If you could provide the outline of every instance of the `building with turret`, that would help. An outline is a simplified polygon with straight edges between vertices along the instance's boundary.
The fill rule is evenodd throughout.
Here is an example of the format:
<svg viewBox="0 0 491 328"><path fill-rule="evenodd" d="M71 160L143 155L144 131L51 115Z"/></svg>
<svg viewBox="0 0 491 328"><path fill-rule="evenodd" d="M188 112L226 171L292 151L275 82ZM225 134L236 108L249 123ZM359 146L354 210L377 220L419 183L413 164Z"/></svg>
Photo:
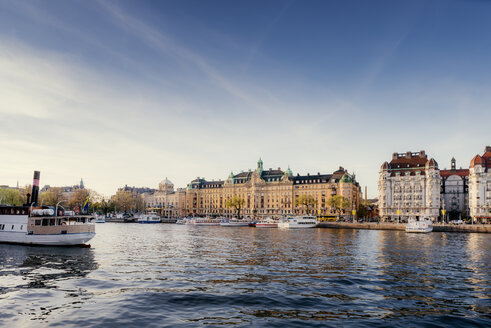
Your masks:
<svg viewBox="0 0 491 328"><path fill-rule="evenodd" d="M394 153L390 162L384 162L380 168L378 185L379 203L379 214L383 221L396 221L400 219L407 220L414 218L427 217L435 221L439 215L440 203L440 189L441 179L438 164L433 158L429 159L424 151L416 152Z"/></svg>
<svg viewBox="0 0 491 328"><path fill-rule="evenodd" d="M470 161L469 178L469 202L470 216L475 221L489 221L491 218L491 146L486 146L483 155L477 155Z"/></svg>
<svg viewBox="0 0 491 328"><path fill-rule="evenodd" d="M361 192L360 187L353 174L349 174L343 167L331 174L320 174L294 175L289 166L284 172L281 168L273 169L264 169L264 162L259 158L255 171L250 170L235 174L231 172L226 180L209 181L199 177L188 184L186 192L186 208L189 215L216 216L234 216L235 210L225 206L226 201L236 196L244 199L244 206L241 215L248 217L278 217L288 215L305 215L309 210L311 214L322 216L336 216L335 210L328 205L328 199L335 195L342 195L348 199L350 208L345 208L341 215L351 215L351 211L358 208ZM308 209L300 205L296 205L295 201L304 194L312 197L315 201L315 205Z"/></svg>

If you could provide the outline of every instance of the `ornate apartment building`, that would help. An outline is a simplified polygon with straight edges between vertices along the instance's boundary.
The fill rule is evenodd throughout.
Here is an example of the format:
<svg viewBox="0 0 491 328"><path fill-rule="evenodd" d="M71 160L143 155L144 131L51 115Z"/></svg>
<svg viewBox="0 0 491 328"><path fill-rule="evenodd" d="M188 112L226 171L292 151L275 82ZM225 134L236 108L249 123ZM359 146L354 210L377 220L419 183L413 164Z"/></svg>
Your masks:
<svg viewBox="0 0 491 328"><path fill-rule="evenodd" d="M350 206L343 211L347 214L351 214L351 210L358 207L360 196L360 188L354 177L342 168L331 174L308 174L301 177L298 173L295 177L290 168L283 172L280 168L264 170L262 160L259 159L256 170L234 174L232 171L226 181L208 181L199 177L189 183L186 192L186 207L187 215L231 216L235 213L234 209L225 206L225 202L235 196L241 197L245 202L241 215L248 217L277 217L287 215L299 215L306 214L306 209L295 205L295 200L303 194L311 195L316 201L316 207L311 209L311 213L322 216L336 215L334 210L327 205L327 200L334 195L342 195L349 200Z"/></svg>
<svg viewBox="0 0 491 328"><path fill-rule="evenodd" d="M469 201L470 215L473 220L484 220L489 221L491 218L491 146L486 146L483 155L476 155L470 163L469 176Z"/></svg>
<svg viewBox="0 0 491 328"><path fill-rule="evenodd" d="M441 209L446 210L446 218L451 221L453 220L464 219L469 215L469 169L456 169L456 162L455 158L452 158L451 163L451 169L440 170L441 182Z"/></svg>
<svg viewBox="0 0 491 328"><path fill-rule="evenodd" d="M186 190L183 188L174 189L174 184L166 178L159 184L159 189L150 193L144 194L143 198L146 210L157 212L163 217L170 218L182 217L186 215L185 207L186 201Z"/></svg>
<svg viewBox="0 0 491 328"><path fill-rule="evenodd" d="M433 158L428 159L424 151L416 152L394 153L390 163L384 162L380 168L378 185L379 201L379 210L380 216L384 221L410 218L427 217L434 220L439 216L440 202L440 188L441 178L437 163Z"/></svg>

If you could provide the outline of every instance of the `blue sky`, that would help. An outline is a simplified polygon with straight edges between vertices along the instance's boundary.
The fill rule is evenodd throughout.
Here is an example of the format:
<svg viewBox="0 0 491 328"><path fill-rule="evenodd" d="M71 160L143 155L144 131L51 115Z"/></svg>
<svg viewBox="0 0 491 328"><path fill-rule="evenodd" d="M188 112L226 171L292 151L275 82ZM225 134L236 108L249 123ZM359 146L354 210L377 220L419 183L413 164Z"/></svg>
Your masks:
<svg viewBox="0 0 491 328"><path fill-rule="evenodd" d="M416 151L423 149L445 168L453 155L459 166L468 167L470 159L490 144L491 99L491 2L483 1L10 1L0 0L0 145L1 149L0 184L30 183L33 169L41 169L41 184L60 185L76 184L82 176L88 187L108 196L123 184L154 187L166 176L182 188L195 177L225 179L231 170L235 173L255 167L257 159L262 156L266 168L291 167L294 173L330 173L341 165L355 173L360 184L369 188L368 197L376 197L379 166L395 152Z"/></svg>

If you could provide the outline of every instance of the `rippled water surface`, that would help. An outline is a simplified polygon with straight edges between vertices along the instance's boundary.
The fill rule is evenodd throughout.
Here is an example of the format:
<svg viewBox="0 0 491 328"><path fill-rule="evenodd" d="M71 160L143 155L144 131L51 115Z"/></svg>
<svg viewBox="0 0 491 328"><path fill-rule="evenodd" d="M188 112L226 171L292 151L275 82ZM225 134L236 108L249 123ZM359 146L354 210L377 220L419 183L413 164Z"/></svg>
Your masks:
<svg viewBox="0 0 491 328"><path fill-rule="evenodd" d="M88 327L133 326L149 327L236 326L272 327L299 326L401 326L463 327L491 325L490 277L491 273L491 236L487 234L466 234L450 233L410 234L400 231L343 230L319 229L295 230L244 228L201 227L174 225L146 225L108 223L96 225L97 236L91 241L92 248L64 248L0 245L0 326L84 326Z"/></svg>

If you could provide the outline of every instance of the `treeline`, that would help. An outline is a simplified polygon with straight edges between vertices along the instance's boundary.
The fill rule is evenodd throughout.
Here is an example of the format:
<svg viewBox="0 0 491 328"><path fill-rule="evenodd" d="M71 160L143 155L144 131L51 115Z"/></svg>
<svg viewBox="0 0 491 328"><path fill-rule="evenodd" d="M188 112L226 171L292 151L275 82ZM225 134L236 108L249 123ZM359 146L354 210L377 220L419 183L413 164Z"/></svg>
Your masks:
<svg viewBox="0 0 491 328"><path fill-rule="evenodd" d="M63 188L53 187L48 190L39 194L38 205L49 206L58 206L68 210L72 210L76 207L82 209L87 198L89 199L89 212L97 212L106 214L113 212L135 212L144 210L144 203L141 196L133 195L127 191L119 191L108 200L104 198L95 191L88 189L77 189L70 193L63 192ZM0 205L20 206L27 203L27 193L31 194L32 187L29 185L19 189L0 188Z"/></svg>

